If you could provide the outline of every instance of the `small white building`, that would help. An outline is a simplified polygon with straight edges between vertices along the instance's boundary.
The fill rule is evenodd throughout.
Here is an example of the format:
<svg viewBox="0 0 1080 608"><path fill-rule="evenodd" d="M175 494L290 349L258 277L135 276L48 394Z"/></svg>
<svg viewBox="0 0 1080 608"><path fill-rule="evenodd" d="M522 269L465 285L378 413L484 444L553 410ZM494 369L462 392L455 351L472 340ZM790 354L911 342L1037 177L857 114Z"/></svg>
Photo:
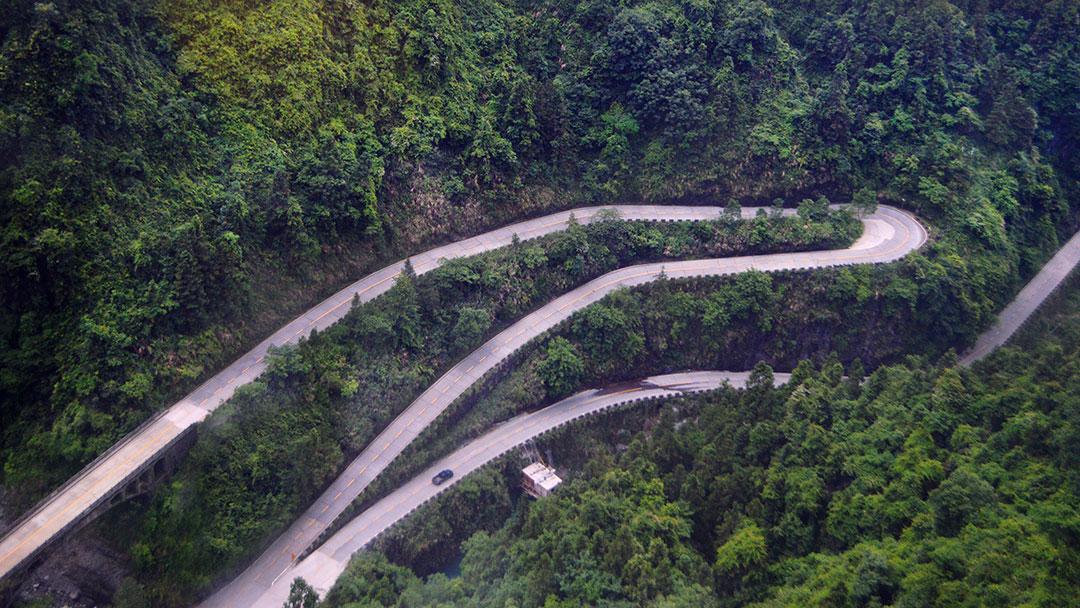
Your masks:
<svg viewBox="0 0 1080 608"><path fill-rule="evenodd" d="M523 474L522 487L526 493L536 498L540 498L548 496L562 481L555 473L554 469L550 468L542 462L534 462L523 469Z"/></svg>

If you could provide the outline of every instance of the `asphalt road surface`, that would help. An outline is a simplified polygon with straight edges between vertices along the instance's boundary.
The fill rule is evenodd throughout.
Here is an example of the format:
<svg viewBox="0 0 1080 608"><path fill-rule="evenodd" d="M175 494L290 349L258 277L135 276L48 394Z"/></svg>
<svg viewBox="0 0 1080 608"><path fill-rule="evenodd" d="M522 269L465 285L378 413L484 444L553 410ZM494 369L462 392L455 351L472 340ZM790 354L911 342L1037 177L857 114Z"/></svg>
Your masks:
<svg viewBox="0 0 1080 608"><path fill-rule="evenodd" d="M445 409L481 377L530 341L567 319L574 313L618 289L648 283L664 275L672 279L736 274L750 270L769 271L808 269L858 264L884 263L894 261L921 247L927 240L926 230L911 214L882 205L875 213L863 218L864 233L852 246L845 249L646 264L626 267L606 274L557 298L513 324L466 357L433 384L377 436L299 519L238 577L208 599L203 607L242 607L265 604L260 599L271 588L287 587L295 575L291 572L298 558L379 473ZM620 216L649 218L643 213L669 209L665 207L633 207L643 214L631 216L620 208ZM680 219L695 219L690 213L703 209L692 207ZM744 214L752 216L757 210L745 209ZM714 209L707 217L717 217Z"/></svg>
<svg viewBox="0 0 1080 608"><path fill-rule="evenodd" d="M364 303L389 290L406 263L402 260L365 277L334 294L283 327L165 411L149 420L97 458L18 520L0 540L0 580L36 554L41 549L76 525L83 516L105 501L163 453L193 425L197 424L233 395L237 388L257 378L266 368L266 357L271 347L293 344L316 329L321 331L343 317L350 310L354 296ZM581 224L590 223L604 209L612 209L623 219L652 221L699 220L716 219L723 210L718 206L694 206L620 205L616 206L579 208L521 222L470 238L432 249L409 258L416 272L421 274L436 268L442 260L474 255L509 245L515 235L524 241L566 229L571 215ZM743 217L752 217L756 209L743 209Z"/></svg>
<svg viewBox="0 0 1080 608"><path fill-rule="evenodd" d="M382 532L469 474L495 459L539 435L580 418L632 402L657 398L667 398L716 389L726 384L736 388L744 387L749 377L749 372L698 371L655 376L609 388L584 391L538 411L520 415L503 423L437 462L356 517L331 537L317 550L301 561L260 597L247 604L229 604L279 608L287 598L292 580L299 575L324 595L344 570L353 554L367 545ZM456 475L437 487L430 479L442 469L452 469ZM791 375L776 373L774 383L786 383Z"/></svg>
<svg viewBox="0 0 1080 608"><path fill-rule="evenodd" d="M1069 275L1080 261L1080 232L1078 232L1048 261L1040 271L1019 293L1014 300L1001 311L994 325L980 336L970 350L960 358L960 364L968 366L981 359L1008 340Z"/></svg>
<svg viewBox="0 0 1080 608"><path fill-rule="evenodd" d="M292 579L301 576L324 595L344 570L353 554L367 546L380 534L461 479L507 452L539 435L580 418L631 402L654 398L665 398L714 389L726 383L737 388L744 387L749 376L748 372L703 372L699 371L650 377L637 382L604 389L584 391L539 411L518 416L502 424L439 461L357 516L291 569L251 605L278 607L285 601ZM983 334L960 362L969 366L1006 342L1070 274L1080 261L1080 233L1072 237L1002 312L997 323ZM455 476L440 486L433 485L429 479L444 468L454 470ZM782 384L790 379L790 374L775 374L775 383Z"/></svg>

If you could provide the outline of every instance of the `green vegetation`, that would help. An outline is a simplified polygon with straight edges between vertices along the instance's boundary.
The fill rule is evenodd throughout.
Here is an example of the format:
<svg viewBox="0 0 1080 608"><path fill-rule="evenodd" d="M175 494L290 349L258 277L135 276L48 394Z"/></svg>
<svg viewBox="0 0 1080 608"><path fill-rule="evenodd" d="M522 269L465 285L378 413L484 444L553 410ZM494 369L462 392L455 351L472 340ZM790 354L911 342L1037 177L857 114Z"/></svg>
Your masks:
<svg viewBox="0 0 1080 608"><path fill-rule="evenodd" d="M619 221L613 217L477 257L448 261L421 278L408 271L386 295L353 309L343 321L295 347L277 351L264 377L242 389L209 419L177 477L155 498L135 537L127 540L136 569L157 605L180 604L224 576L232 575L267 541L283 530L318 494L345 464L442 372L485 339L532 308L589 279L637 260L841 246L851 243L862 226L845 210L812 221L797 217L759 217L749 221L658 224Z"/></svg>
<svg viewBox="0 0 1080 608"><path fill-rule="evenodd" d="M941 309L942 295L933 284L919 278L929 261L920 254L888 266L827 269L806 273L769 274L750 272L729 278L665 281L615 293L578 313L573 320L521 354L513 372L472 391L439 417L359 498L349 511L356 514L439 458L512 415L544 406L584 386L599 386L665 371L692 369L750 370L758 361L770 361L780 369L794 369L806 358L821 362L835 356L860 368L898 360L913 352L933 359L948 351L948 342L940 336L974 333L977 319Z"/></svg>
<svg viewBox="0 0 1080 608"><path fill-rule="evenodd" d="M0 56L0 269L6 277L0 298L0 421L3 427L4 485L24 505L321 293L431 236L467 232L542 208L603 200L696 198L762 200L814 191L844 201L855 192L861 207L885 199L912 208L941 227L942 254L922 271L958 316L983 320L1071 227L1068 210L1077 206L1077 7L1071 2L766 3L761 0L612 2L553 0L523 5L495 0L390 2L183 0L95 0L88 2L15 0L6 12ZM947 332L943 342L971 338Z"/></svg>
<svg viewBox="0 0 1080 608"><path fill-rule="evenodd" d="M726 391L670 403L652 426L617 451L585 435L574 448L574 432L550 443L557 454L582 450L593 455L580 474L545 501L521 501L502 529L475 534L462 545L461 577L451 580L439 573L422 581L406 566L389 564L379 553L359 553L322 605L327 606L760 606L1076 606L1080 490L1075 446L1080 436L1080 282L1075 277L1069 290L1018 341L972 371L956 367L950 356L933 365L920 357L883 367L862 381L860 369L844 368L834 359L816 367L800 363L789 385L773 389L771 370L759 365L747 391ZM398 536L396 553L404 558L447 535L438 526L413 524ZM481 502L474 528L491 525ZM609 425L600 422L601 434L615 439ZM453 519L458 509L438 509ZM482 479L473 485L499 485ZM430 572L431 563L415 563Z"/></svg>
<svg viewBox="0 0 1080 608"><path fill-rule="evenodd" d="M164 605L183 602L237 567L314 496L330 476L438 373L490 334L554 294L632 260L831 246L851 238L852 222L824 216L823 196L866 212L880 202L911 209L930 223L934 242L922 253L890 267L659 285L613 296L531 350L499 390L513 398L466 404L439 423L447 442L469 436L491 421L594 382L682 366L746 367L764 359L781 369L835 351L845 366L857 357L871 367L913 352L931 358L966 344L1074 227L1080 203L1080 6L1069 0L1001 1L549 0L265 0L10 0L0 30L0 451L6 513L27 506L131 429L328 291L407 252L544 210L596 202L725 200L730 211L709 227L649 227L611 222L474 260L451 262L429 278L408 278L381 300L300 347L279 353L265 378L240 392L207 426L179 477L158 494L141 525L115 532L129 545L141 587L129 582L123 593ZM566 578L556 597L659 598L698 606L702 590L719 589L745 601L809 603L799 590L851 570L850 580L938 580L936 572L911 569L928 555L942 565L959 550L922 541L963 538L971 523L1006 542L1007 533L972 505L1001 503L1010 460L999 474L964 450L1003 430L955 415L984 436L967 438L947 415L921 436L916 424L891 411L874 413L942 465L908 506L934 517L883 516L872 498L834 517L835 535L814 511L844 487L869 496L899 479L871 456L837 473L850 437L830 416L815 425L812 454L768 492L752 480L699 477L703 495L735 488L760 498L735 505L742 518L699 530L696 511L679 512L683 482L641 473L614 503L623 515L658 508L672 528L642 530L644 545L611 557L620 564L596 580ZM831 364L806 381L821 403L847 407L834 418L858 427L878 397L857 392L841 399ZM738 205L785 203L802 203L800 221L733 222ZM908 364L873 376L896 392L896 377L912 376L911 396L954 372ZM774 428L753 440L774 450L738 470L768 469L784 448ZM632 558L661 572L632 571L647 587L622 588ZM889 604L893 586L842 592ZM583 517L568 497L548 506L573 524ZM990 405L986 415L1002 423L1015 413L1013 401ZM995 388L961 373L964 390L988 396ZM894 546L860 526L889 521ZM666 470L647 450L622 462ZM504 593L477 577L468 598ZM1000 583L1003 598L1022 598L1018 580ZM1017 511L1023 532L1045 519ZM881 478L855 482L863 466ZM788 511L785 483L799 489ZM617 470L604 494L623 487ZM606 555L607 544L579 546ZM1023 559L1027 546L1002 552Z"/></svg>

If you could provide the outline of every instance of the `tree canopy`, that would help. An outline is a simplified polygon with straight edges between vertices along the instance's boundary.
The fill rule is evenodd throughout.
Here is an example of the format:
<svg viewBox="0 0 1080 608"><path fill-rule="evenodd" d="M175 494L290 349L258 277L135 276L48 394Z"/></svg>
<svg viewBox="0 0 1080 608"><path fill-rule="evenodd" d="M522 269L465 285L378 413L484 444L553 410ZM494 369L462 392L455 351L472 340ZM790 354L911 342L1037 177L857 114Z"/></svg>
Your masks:
<svg viewBox="0 0 1080 608"><path fill-rule="evenodd" d="M388 563L381 553L359 553L322 606L436 606L448 601L457 606L856 606L1067 606L1075 604L1080 517L1075 443L1080 423L1080 283L1073 284L1019 340L971 370L955 367L954 357L935 363L919 358L880 368L860 383L858 370L832 361L799 365L790 384L776 388L762 381L769 369L760 366L748 391L729 390L670 403L628 442L605 421L562 435L548 446L570 462L575 452L589 455L571 479L545 500L520 502L501 527L475 533L461 545L461 578L449 580L440 573L421 580L408 566ZM395 594L375 595L385 580L394 580ZM415 529L404 543L423 542Z"/></svg>

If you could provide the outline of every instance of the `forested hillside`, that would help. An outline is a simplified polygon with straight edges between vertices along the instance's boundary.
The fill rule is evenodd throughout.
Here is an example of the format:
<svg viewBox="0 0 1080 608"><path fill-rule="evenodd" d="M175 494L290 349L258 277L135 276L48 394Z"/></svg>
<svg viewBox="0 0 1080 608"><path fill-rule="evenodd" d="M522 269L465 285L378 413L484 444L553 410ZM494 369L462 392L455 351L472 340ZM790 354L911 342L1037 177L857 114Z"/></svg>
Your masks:
<svg viewBox="0 0 1080 608"><path fill-rule="evenodd" d="M600 274L645 259L780 251L849 245L861 224L842 210L819 219L758 217L751 221L653 224L626 222L610 218L477 257L450 261L420 277L408 273L383 297L356 307L341 322L292 348L277 353L269 370L256 382L247 386L208 420L186 462L149 505L139 503L109 537L130 554L136 577L158 605L178 605L236 574L309 505L350 460L448 368L530 309ZM531 372L474 410L482 419L435 425L429 431L438 441L417 440L417 446L454 445L464 437L463 428L475 431L596 378L555 372L538 379L532 360L522 366ZM578 368L610 373L618 364L614 357L625 355L620 372L662 364L659 353L647 352L634 314L606 307L574 325L582 333L614 346L576 360ZM687 316L727 316L732 322L712 322L710 356L715 356L724 337L737 335L756 322L751 313L781 299L767 276L757 273L716 294L705 311L687 311ZM410 467L425 465L429 454L409 454L398 460ZM733 300L745 294L752 305L743 307ZM475 392L487 392L482 382Z"/></svg>
<svg viewBox="0 0 1080 608"><path fill-rule="evenodd" d="M918 358L880 368L864 379L861 370L829 360L820 366L800 364L788 386L772 388L772 370L760 365L748 389L668 402L646 431L629 435L603 420L545 443L569 461L574 453L590 454L574 479L547 499L510 505L502 475L482 474L414 517L390 544L399 565L374 552L359 553L322 606L516 606L799 607L852 606L1077 606L1080 484L1075 446L1080 439L1080 280L1074 277L1070 286L1017 342L972 370L956 367L952 356L934 363ZM494 532L479 532L464 542L459 579L439 573L422 581L408 566L430 574L432 549L467 530L493 526Z"/></svg>
<svg viewBox="0 0 1080 608"><path fill-rule="evenodd" d="M942 353L963 348L1076 226L1080 186L1080 7L1074 0L818 0L539 0L8 0L0 24L0 503L4 524L155 411L181 396L272 330L344 283L408 253L547 210L585 204L641 201L801 207L799 217L658 227L610 221L412 276L329 331L274 356L268 373L210 419L175 480L126 513L103 535L125 559L127 605L186 605L247 563L378 430L445 368L524 312L592 277L635 261L844 246L859 230L851 215L826 213L825 202L888 203L916 213L930 228L931 244L898 264L824 272L667 283L614 295L520 354L520 367L482 388L506 397L468 403L393 474L402 475L488 424L592 384L679 367L747 367L762 359L787 370L805 358L793 387L695 401L700 424L676 428L671 419L616 458L598 457L593 475L498 532L467 544L464 579L446 596L482 605L541 601L700 604L712 593L730 603L807 604L824 588L836 602L924 605L933 592L962 604L965 588L987 589L986 603L1051 599L1075 580L1075 486L1069 479L1071 328L1028 357L1012 351L978 374L956 371ZM879 370L861 387L838 376L856 358ZM393 571L407 597L445 591ZM877 581L863 590L842 586L853 580ZM1014 558L976 563L979 554Z"/></svg>
<svg viewBox="0 0 1080 608"><path fill-rule="evenodd" d="M600 200L797 200L804 194L891 201L920 212L943 228L941 250L923 269L925 278L956 288L945 305L976 328L1070 227L1068 209L1076 191L1078 115L1077 4L1070 2L767 3L757 0L690 2L303 1L109 0L42 2L15 0L5 8L0 59L0 192L2 212L0 343L4 481L12 501L25 504L318 295L395 253L549 207ZM967 340L970 328L942 340Z"/></svg>

